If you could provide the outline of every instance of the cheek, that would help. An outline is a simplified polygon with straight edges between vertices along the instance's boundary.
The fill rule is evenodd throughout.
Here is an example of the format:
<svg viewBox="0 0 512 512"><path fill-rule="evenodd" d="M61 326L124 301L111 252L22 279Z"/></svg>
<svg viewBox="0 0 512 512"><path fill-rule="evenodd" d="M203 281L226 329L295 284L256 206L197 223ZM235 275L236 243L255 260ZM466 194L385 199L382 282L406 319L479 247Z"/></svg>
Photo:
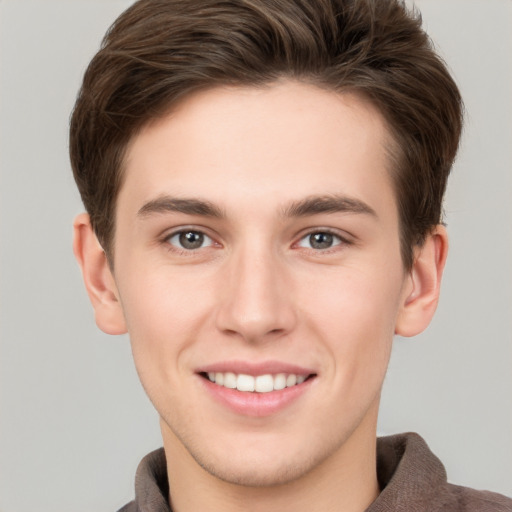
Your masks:
<svg viewBox="0 0 512 512"><path fill-rule="evenodd" d="M120 291L135 362L140 374L146 367L162 375L166 374L173 375L178 371L189 346L193 345L209 314L208 305L211 301L207 286L197 294L198 283L182 278L178 275L156 269L151 272L134 272L130 275L138 276L121 283Z"/></svg>
<svg viewBox="0 0 512 512"><path fill-rule="evenodd" d="M304 289L302 311L307 327L323 345L323 349L329 352L335 364L337 375L349 382L360 382L383 378L389 358L399 304L401 280L400 275L393 276L389 274L384 278L380 272L365 273L354 271L340 271L324 280L322 287L317 280L316 287L312 281Z"/></svg>
<svg viewBox="0 0 512 512"><path fill-rule="evenodd" d="M393 334L396 317L399 308L402 280L401 276L374 270L370 272L365 272L344 267L320 278L318 275L306 281L302 289L302 297L298 302L305 315L313 319L319 319L320 324L326 326L333 332L361 334L371 332Z"/></svg>

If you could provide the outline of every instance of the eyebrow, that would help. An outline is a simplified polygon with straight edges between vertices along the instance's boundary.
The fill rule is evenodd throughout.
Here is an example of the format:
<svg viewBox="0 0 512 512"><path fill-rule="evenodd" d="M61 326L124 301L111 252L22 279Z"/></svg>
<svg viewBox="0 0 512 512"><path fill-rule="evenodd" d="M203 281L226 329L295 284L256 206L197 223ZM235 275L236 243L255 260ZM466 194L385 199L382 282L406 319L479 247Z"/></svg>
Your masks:
<svg viewBox="0 0 512 512"><path fill-rule="evenodd" d="M322 195L318 196L310 196L298 201L293 202L283 210L284 217L301 217L326 213L346 213L365 214L378 217L374 209L364 202L358 199L341 195Z"/></svg>
<svg viewBox="0 0 512 512"><path fill-rule="evenodd" d="M174 212L192 215L197 215L206 217L219 218L225 217L224 213L216 206L208 201L192 198L179 198L168 196L161 196L146 203L139 209L138 216L145 217L153 214L170 213Z"/></svg>
<svg viewBox="0 0 512 512"><path fill-rule="evenodd" d="M282 210L282 216L287 217L302 217L326 213L348 213L365 214L377 217L376 211L360 199L337 195L315 195L293 202ZM165 195L149 201L139 209L138 216L145 217L153 214L170 213L176 212L185 214L216 218L220 219L225 218L225 214L219 207L208 201L194 198L178 198Z"/></svg>

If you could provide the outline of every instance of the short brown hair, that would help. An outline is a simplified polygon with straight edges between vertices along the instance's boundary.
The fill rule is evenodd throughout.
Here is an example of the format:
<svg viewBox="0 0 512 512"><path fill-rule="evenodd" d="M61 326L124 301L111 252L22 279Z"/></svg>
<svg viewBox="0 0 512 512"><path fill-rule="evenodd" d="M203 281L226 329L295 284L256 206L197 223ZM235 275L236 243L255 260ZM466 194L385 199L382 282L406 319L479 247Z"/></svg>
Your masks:
<svg viewBox="0 0 512 512"><path fill-rule="evenodd" d="M127 9L109 29L98 52L89 65L71 118L70 153L74 176L98 238L108 256L112 257L115 222L116 199L122 182L123 156L129 142L145 124L164 113L186 95L196 91L221 85L258 86L287 77L334 90L360 93L373 102L386 119L396 146L392 151L392 172L400 218L402 259L406 268L411 268L414 246L421 243L432 228L442 220L442 204L447 178L457 151L462 125L462 101L457 87L421 25L419 12L408 10L401 0L140 0Z"/></svg>

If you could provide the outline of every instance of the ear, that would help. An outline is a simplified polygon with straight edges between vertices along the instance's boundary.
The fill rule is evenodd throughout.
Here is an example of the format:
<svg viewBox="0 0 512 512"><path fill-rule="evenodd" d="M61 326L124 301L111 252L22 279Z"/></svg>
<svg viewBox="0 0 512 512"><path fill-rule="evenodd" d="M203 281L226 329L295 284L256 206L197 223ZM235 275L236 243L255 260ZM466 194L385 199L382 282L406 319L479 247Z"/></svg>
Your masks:
<svg viewBox="0 0 512 512"><path fill-rule="evenodd" d="M127 332L124 316L117 288L105 254L91 226L89 215L84 213L77 216L74 223L73 251L82 271L84 283L95 312L96 325L107 334L123 334Z"/></svg>
<svg viewBox="0 0 512 512"><path fill-rule="evenodd" d="M421 246L414 249L414 262L404 285L404 290L401 307L395 327L395 333L402 336L409 337L421 333L429 324L436 310L439 298L441 281L448 250L448 239L445 227L439 224Z"/></svg>

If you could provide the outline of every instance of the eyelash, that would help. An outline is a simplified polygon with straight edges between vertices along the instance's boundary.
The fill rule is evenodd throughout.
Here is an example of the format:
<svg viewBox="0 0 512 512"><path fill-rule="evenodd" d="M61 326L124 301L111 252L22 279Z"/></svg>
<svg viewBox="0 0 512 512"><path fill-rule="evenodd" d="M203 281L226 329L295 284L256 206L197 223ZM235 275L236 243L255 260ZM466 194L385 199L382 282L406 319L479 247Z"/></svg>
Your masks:
<svg viewBox="0 0 512 512"><path fill-rule="evenodd" d="M165 235L162 240L167 246L168 250L176 253L180 255L190 256L196 254L201 249L205 249L214 246L220 247L219 243L215 242L214 238L205 233L203 230L195 228L183 228ZM340 246L346 246L353 243L345 237L341 236L339 233L327 228L317 228L302 235L292 246L293 248L297 247L301 247L315 254L329 254L340 249ZM209 240L208 245L195 248L188 248L180 247L176 244L171 242L172 239L189 233L193 233L201 236ZM329 247L322 249L301 245L301 243L314 235L327 235L336 239L336 243Z"/></svg>
<svg viewBox="0 0 512 512"><path fill-rule="evenodd" d="M326 255L339 250L344 246L350 245L353 243L338 232L328 228L318 228L309 231L301 236L299 240L293 245L296 246L301 247L316 255ZM310 240L313 235L327 235L337 240L332 246L322 249L315 248L311 247L306 247L300 243L309 239Z"/></svg>
<svg viewBox="0 0 512 512"><path fill-rule="evenodd" d="M200 249L204 249L212 246L217 245L214 239L203 231L203 230L195 228L183 228L167 234L162 239L163 243L167 245L167 250L175 252L181 255L188 255L186 256L194 255ZM173 238L192 233L203 237L209 241L208 245L195 248L185 248L170 242Z"/></svg>

